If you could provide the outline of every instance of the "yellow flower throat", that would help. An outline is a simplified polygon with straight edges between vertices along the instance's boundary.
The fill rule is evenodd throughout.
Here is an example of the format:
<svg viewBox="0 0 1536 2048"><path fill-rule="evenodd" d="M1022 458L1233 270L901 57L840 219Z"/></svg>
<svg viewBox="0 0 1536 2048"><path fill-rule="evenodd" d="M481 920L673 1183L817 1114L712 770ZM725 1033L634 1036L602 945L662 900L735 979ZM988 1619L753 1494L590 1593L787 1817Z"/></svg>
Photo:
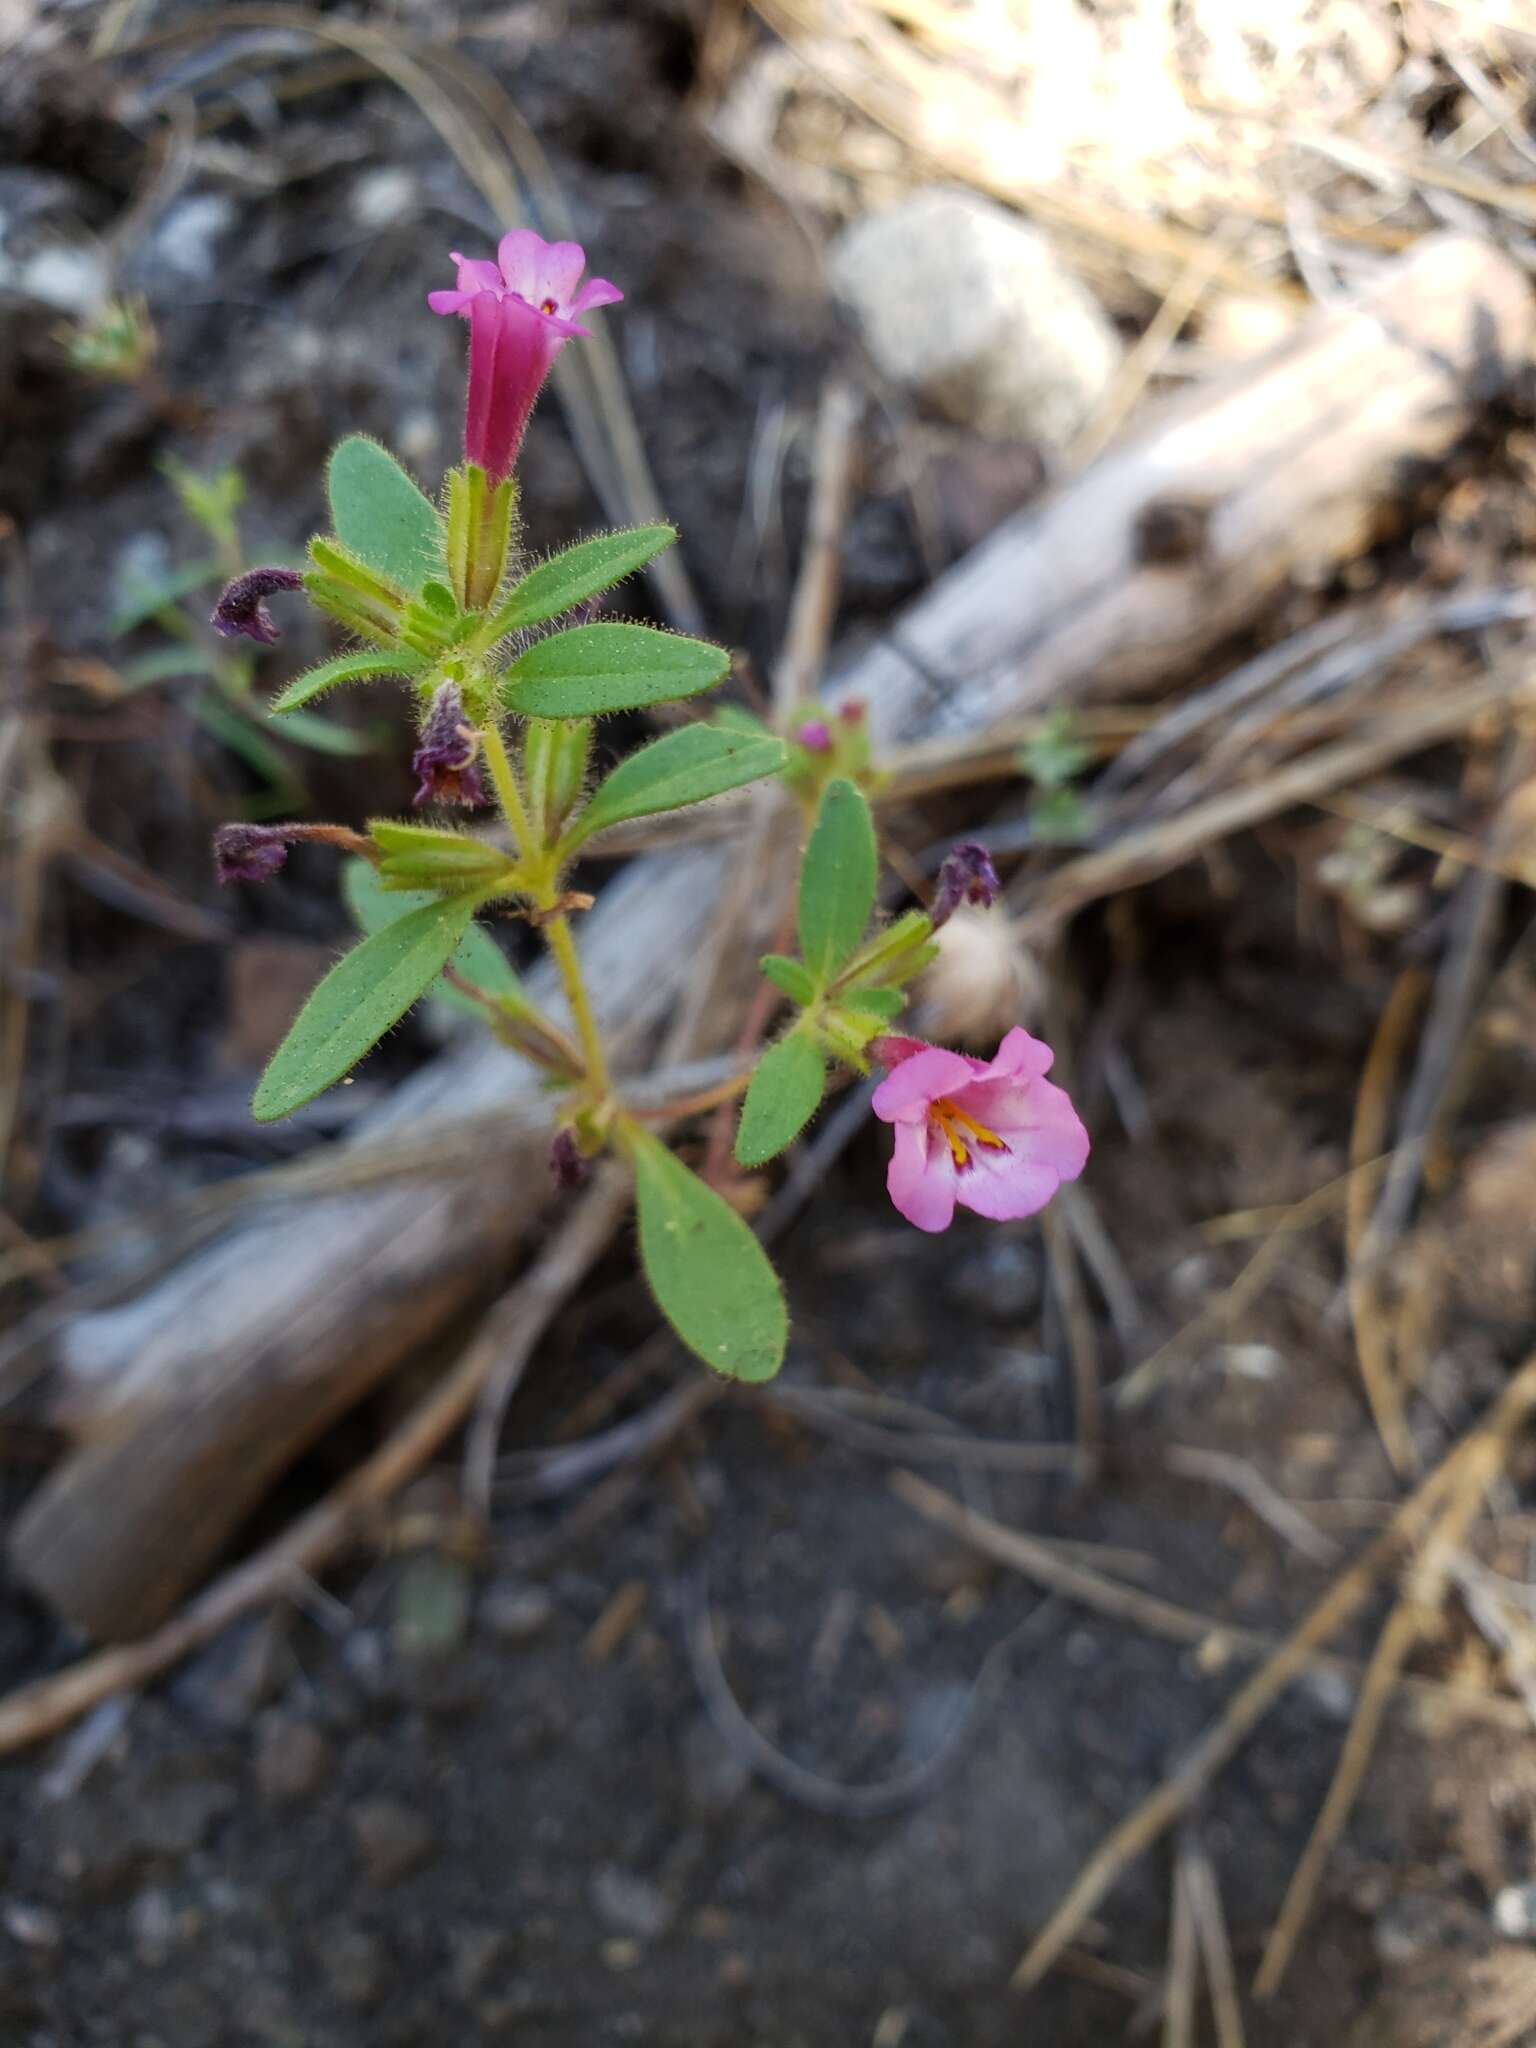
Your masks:
<svg viewBox="0 0 1536 2048"><path fill-rule="evenodd" d="M960 1169L970 1164L972 1148L976 1146L1006 1151L1008 1147L999 1136L962 1110L947 1098L938 1098L930 1104L929 1115L942 1132L949 1146L955 1166Z"/></svg>

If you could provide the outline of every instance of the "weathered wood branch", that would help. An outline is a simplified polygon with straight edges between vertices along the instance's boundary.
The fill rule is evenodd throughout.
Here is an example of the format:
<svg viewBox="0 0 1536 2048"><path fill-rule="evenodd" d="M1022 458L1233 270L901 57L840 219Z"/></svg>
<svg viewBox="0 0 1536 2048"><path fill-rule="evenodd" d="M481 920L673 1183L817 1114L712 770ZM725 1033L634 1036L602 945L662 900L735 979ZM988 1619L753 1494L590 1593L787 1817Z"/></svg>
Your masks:
<svg viewBox="0 0 1536 2048"><path fill-rule="evenodd" d="M938 583L838 679L868 700L877 744L981 730L1042 704L1166 689L1291 582L1359 552L1410 480L1417 484L1532 358L1536 310L1526 278L1495 249L1465 236L1427 239L1356 303L1318 315L1277 352L1189 395L1038 508L1015 518ZM548 1196L544 1139L507 1139L472 1180L390 1187L294 1203L291 1213L242 1218L143 1292L53 1333L45 1351L76 1444L31 1500L9 1539L14 1572L69 1619L99 1638L128 1638L156 1624L207 1569L280 1471L332 1420L499 1274ZM656 1032L686 984L695 946L713 913L722 874L718 848L643 858L608 886L583 935L604 1016L634 1042ZM479 1042L444 1054L359 1128L355 1146L399 1141L402 1131L532 1098L533 1078L500 1048ZM727 1044L740 1019L726 1002L710 1021L714 1045Z"/></svg>

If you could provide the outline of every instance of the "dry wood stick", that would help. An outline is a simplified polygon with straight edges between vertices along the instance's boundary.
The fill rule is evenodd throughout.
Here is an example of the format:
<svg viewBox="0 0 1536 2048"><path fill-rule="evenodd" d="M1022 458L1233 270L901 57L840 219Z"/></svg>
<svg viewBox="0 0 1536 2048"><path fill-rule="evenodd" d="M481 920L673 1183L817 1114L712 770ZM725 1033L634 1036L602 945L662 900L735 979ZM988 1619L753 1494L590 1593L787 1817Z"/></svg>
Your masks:
<svg viewBox="0 0 1536 2048"><path fill-rule="evenodd" d="M1165 875L1209 845L1376 771L1387 763L1451 737L1500 704L1510 702L1529 686L1525 673L1512 670L1450 694L1439 693L1396 708L1364 736L1316 749L1255 786L1230 789L1176 816L1127 833L1118 843L1070 862L1036 890L1016 923L1022 937L1037 943L1054 933L1061 923L1100 898Z"/></svg>
<svg viewBox="0 0 1536 2048"><path fill-rule="evenodd" d="M1400 1477L1413 1467L1413 1451L1392 1360L1390 1340L1382 1311L1379 1270L1362 1259L1361 1252L1378 1175L1358 1170L1382 1153L1387 1131L1392 1086L1405 1040L1422 1001L1425 977L1419 969L1407 969L1399 976L1380 1017L1360 1080L1350 1138L1351 1178L1346 1206L1349 1305L1361 1375L1374 1424L1393 1467Z"/></svg>
<svg viewBox="0 0 1536 2048"><path fill-rule="evenodd" d="M1245 2048L1245 2035L1235 1969L1215 1870L1196 1827L1186 1824L1180 1833L1179 1860L1185 1875L1213 2012L1218 2048Z"/></svg>
<svg viewBox="0 0 1536 2048"><path fill-rule="evenodd" d="M458 1365L418 1403L396 1430L331 1495L291 1525L282 1535L212 1584L170 1622L135 1643L95 1653L0 1700L0 1755L12 1752L55 1733L113 1694L139 1687L168 1669L250 1609L283 1597L298 1576L319 1570L351 1540L366 1512L388 1498L416 1473L464 1420L486 1378L515 1359L522 1370L545 1329L604 1249L629 1207L629 1186L622 1170L609 1168L525 1276L488 1315Z"/></svg>
<svg viewBox="0 0 1536 2048"><path fill-rule="evenodd" d="M1502 1447L1536 1405L1536 1356L1521 1366L1483 1421L1459 1441L1436 1468L1396 1510L1386 1528L1336 1581L1282 1646L1239 1688L1222 1716L1190 1750L1163 1783L1110 1833L1079 1873L1059 1906L1023 1955L1011 1982L1019 1990L1038 1983L1126 1867L1152 1846L1193 1803L1313 1657L1363 1607L1380 1575L1417 1539L1447 1493L1458 1486L1469 1468L1482 1471L1487 1445Z"/></svg>
<svg viewBox="0 0 1536 2048"><path fill-rule="evenodd" d="M1451 1560L1484 1502L1484 1489L1503 1463L1503 1442L1480 1437L1456 1481L1453 1496L1436 1521L1377 1642L1328 1794L1291 1880L1254 1981L1254 1997L1266 2000L1279 1988L1309 1914L1331 1851L1344 1829L1368 1769L1388 1702L1405 1660L1439 1617Z"/></svg>

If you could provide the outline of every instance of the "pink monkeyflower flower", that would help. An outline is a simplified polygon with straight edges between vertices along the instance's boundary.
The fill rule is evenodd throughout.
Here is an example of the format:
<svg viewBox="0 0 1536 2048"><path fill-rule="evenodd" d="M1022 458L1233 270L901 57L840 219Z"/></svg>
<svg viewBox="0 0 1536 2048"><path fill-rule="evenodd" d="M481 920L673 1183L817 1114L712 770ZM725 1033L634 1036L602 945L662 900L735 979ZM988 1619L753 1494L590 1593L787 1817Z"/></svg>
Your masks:
<svg viewBox="0 0 1536 2048"><path fill-rule="evenodd" d="M435 313L463 315L470 324L470 364L465 426L465 458L480 465L494 484L504 480L513 470L529 415L549 369L569 338L590 334L573 316L624 298L619 288L599 277L580 284L585 262L584 249L572 242L547 243L530 229L516 229L501 237L495 261L452 255L458 269L456 289L428 293L428 304Z"/></svg>
<svg viewBox="0 0 1536 2048"><path fill-rule="evenodd" d="M949 1227L957 1203L994 1220L1021 1218L1040 1210L1064 1182L1078 1178L1088 1157L1089 1138L1065 1091L1043 1078L1054 1059L1051 1049L1017 1026L1006 1034L994 1059L987 1061L902 1036L877 1038L869 1050L890 1071L873 1093L873 1107L878 1117L894 1126L895 1142L886 1183L896 1208L918 1229L936 1233Z"/></svg>

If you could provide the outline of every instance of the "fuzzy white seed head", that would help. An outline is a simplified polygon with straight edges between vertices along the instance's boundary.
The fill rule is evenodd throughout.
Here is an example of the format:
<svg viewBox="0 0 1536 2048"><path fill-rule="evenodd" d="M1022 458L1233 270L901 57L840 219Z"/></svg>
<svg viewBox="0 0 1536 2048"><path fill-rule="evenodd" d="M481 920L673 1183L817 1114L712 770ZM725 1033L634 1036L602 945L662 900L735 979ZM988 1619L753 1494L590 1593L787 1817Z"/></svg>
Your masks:
<svg viewBox="0 0 1536 2048"><path fill-rule="evenodd" d="M921 986L923 1027L937 1042L967 1045L995 1044L1003 1032L1020 1023L1028 1024L1037 1015L1041 991L1038 971L1031 956L1019 942L1008 917L999 910L964 907L956 911L934 937L940 954L924 975Z"/></svg>

